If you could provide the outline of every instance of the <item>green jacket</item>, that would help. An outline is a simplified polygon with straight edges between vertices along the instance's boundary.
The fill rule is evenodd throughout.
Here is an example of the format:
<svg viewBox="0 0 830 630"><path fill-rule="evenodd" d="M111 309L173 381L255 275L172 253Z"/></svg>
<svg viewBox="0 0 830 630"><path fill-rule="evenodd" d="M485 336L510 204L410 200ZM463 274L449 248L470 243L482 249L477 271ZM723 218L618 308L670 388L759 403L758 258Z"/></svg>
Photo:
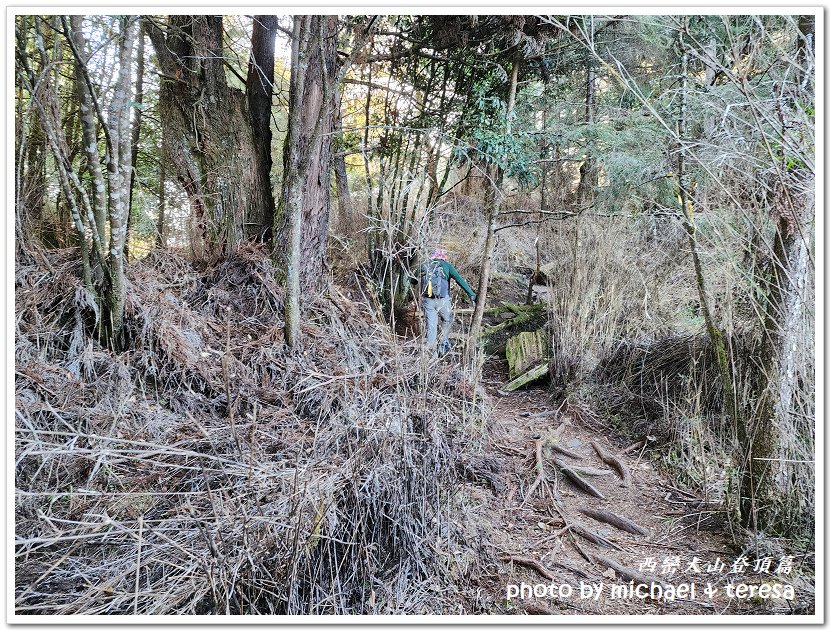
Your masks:
<svg viewBox="0 0 830 630"><path fill-rule="evenodd" d="M445 260L440 260L445 276L449 279L454 279L468 295L471 301L476 300L476 294L470 287L454 266ZM420 278L414 278L413 281L420 281ZM439 259L430 259L434 261Z"/></svg>

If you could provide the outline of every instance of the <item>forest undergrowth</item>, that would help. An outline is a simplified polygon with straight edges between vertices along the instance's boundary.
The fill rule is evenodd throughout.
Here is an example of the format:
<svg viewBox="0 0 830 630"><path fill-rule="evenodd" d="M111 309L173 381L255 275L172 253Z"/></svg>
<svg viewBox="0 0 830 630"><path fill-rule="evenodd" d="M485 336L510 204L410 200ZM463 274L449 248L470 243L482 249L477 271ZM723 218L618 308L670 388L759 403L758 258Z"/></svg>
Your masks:
<svg viewBox="0 0 830 630"><path fill-rule="evenodd" d="M481 390L455 365L426 366L417 341L399 345L365 302L350 299L334 285L307 307L303 351L288 354L282 341L282 290L275 281L270 260L262 250L250 245L224 261L199 268L174 253L154 253L131 267L125 329L132 350L117 355L101 347L94 337L95 299L80 285L77 260L70 251L50 252L48 263L19 266L16 275L15 610L25 614L234 614L419 613L440 611L456 605L446 595L462 570L453 551L465 544L459 527L448 516L466 422L474 422L483 412Z"/></svg>

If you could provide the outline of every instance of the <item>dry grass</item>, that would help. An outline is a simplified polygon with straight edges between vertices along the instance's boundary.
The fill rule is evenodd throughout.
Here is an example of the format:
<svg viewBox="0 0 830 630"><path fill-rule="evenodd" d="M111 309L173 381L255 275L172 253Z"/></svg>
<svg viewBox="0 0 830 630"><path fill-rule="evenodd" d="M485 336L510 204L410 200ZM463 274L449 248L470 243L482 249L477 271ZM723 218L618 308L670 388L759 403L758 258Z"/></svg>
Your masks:
<svg viewBox="0 0 830 630"><path fill-rule="evenodd" d="M304 351L289 355L283 350L280 317L282 296L265 253L252 247L211 268L197 270L176 255L153 254L132 268L126 325L133 349L118 356L102 350L89 333L94 301L78 286L76 266L67 255L52 257L53 272L22 266L17 272L15 506L15 612L22 614L339 614L440 612L457 604L439 593L449 581L460 532L448 515L455 486L459 429L482 409L481 393L456 366L425 367L417 342L396 348L386 327L366 305L345 298L334 286L308 307Z"/></svg>
<svg viewBox="0 0 830 630"><path fill-rule="evenodd" d="M707 287L719 326L726 335L739 411L750 429L733 425L724 412L722 385L711 344L696 308L697 295L687 243L676 219L585 217L553 227L545 242L546 259L556 262L550 294L551 370L553 386L573 404L581 400L598 410L617 427L638 439L650 436L664 463L681 481L718 500L727 499L729 512L735 512L738 482L747 465L748 446L754 438L751 421L759 412L758 382L770 382L766 395L776 396L777 375L765 375L759 314L764 312L763 295L752 275L750 254L758 247L724 216L712 212L699 221ZM780 480L786 500L777 506L779 528L810 546L815 502L814 380L812 281L809 277L803 288L805 305L795 333L793 364L798 388L793 394L796 413L777 420L780 442L776 455L784 462Z"/></svg>

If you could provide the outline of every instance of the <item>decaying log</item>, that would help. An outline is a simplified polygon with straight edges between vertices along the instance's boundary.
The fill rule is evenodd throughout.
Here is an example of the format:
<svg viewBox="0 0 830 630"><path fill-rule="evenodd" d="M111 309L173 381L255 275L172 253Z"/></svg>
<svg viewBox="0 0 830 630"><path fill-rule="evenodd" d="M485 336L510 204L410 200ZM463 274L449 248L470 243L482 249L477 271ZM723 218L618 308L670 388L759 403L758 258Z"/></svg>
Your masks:
<svg viewBox="0 0 830 630"><path fill-rule="evenodd" d="M543 329L531 332L521 332L507 340L505 348L505 356L508 362L509 370L508 377L511 381L535 366L547 362L547 355L548 341Z"/></svg>
<svg viewBox="0 0 830 630"><path fill-rule="evenodd" d="M581 477L563 461L555 457L554 462L561 470L564 475L576 486L583 491L593 496L601 499L605 499L605 496L595 487L590 483Z"/></svg>
<svg viewBox="0 0 830 630"><path fill-rule="evenodd" d="M646 536L650 535L650 531L625 517L603 509L581 508L582 513L598 521L606 523L629 533Z"/></svg>
<svg viewBox="0 0 830 630"><path fill-rule="evenodd" d="M540 379L548 373L549 369L549 364L546 362L536 367L532 368L511 381L503 387L505 392L509 392Z"/></svg>
<svg viewBox="0 0 830 630"><path fill-rule="evenodd" d="M605 451L595 440L590 443L602 461L616 470L622 481L622 485L625 487L630 487L631 483L631 478L630 473L627 467L619 458Z"/></svg>

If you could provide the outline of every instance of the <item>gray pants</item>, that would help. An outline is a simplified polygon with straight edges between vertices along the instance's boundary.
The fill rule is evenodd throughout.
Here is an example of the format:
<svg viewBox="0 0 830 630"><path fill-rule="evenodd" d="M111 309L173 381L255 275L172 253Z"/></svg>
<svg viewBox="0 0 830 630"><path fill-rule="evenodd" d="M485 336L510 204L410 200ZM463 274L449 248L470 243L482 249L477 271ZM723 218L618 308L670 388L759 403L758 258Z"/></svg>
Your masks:
<svg viewBox="0 0 830 630"><path fill-rule="evenodd" d="M433 352L434 356L438 354L438 349L436 348L437 328L437 320L440 315L442 323L441 328L441 338L440 349L442 354L449 350L449 337L452 321L451 302L449 297L443 298L430 298L424 297L422 300L425 319L426 331L426 341L427 345Z"/></svg>

